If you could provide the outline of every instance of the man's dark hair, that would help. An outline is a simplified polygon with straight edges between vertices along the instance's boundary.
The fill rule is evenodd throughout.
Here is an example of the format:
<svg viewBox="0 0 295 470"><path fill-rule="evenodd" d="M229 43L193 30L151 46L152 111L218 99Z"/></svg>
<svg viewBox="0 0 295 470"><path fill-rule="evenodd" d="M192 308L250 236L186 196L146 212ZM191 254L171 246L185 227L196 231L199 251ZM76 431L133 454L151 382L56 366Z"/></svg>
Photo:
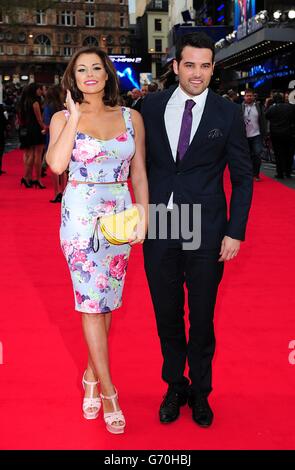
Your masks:
<svg viewBox="0 0 295 470"><path fill-rule="evenodd" d="M185 46L189 46L197 48L204 48L212 50L212 63L214 62L215 52L215 45L213 41L207 34L203 33L192 33L181 36L176 45L176 51L175 58L179 65L182 58L182 52Z"/></svg>
<svg viewBox="0 0 295 470"><path fill-rule="evenodd" d="M284 101L284 97L282 93L277 92L277 94L276 92L273 96L273 99L274 103L278 104L279 103L283 103Z"/></svg>
<svg viewBox="0 0 295 470"><path fill-rule="evenodd" d="M253 94L254 96L254 90L250 88L248 88L245 90L245 94Z"/></svg>
<svg viewBox="0 0 295 470"><path fill-rule="evenodd" d="M148 91L150 92L154 92L158 91L158 84L155 82L151 82L153 83L148 84Z"/></svg>

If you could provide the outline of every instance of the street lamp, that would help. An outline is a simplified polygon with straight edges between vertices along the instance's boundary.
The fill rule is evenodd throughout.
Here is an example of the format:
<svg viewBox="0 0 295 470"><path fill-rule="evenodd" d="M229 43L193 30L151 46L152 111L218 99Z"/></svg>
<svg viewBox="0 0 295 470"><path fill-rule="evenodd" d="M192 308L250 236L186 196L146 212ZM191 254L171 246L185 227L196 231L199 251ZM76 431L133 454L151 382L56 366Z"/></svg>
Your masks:
<svg viewBox="0 0 295 470"><path fill-rule="evenodd" d="M273 13L273 17L275 21L280 22L288 22L289 20L291 21L295 19L295 9L289 9L291 10L287 10L281 11L282 10L277 10Z"/></svg>
<svg viewBox="0 0 295 470"><path fill-rule="evenodd" d="M263 24L267 22L268 18L268 12L266 10L262 10L264 11L260 11L255 17L255 21L258 23L262 23Z"/></svg>
<svg viewBox="0 0 295 470"><path fill-rule="evenodd" d="M275 20L279 20L282 14L283 13L279 10L278 10L274 12L273 15L273 16Z"/></svg>

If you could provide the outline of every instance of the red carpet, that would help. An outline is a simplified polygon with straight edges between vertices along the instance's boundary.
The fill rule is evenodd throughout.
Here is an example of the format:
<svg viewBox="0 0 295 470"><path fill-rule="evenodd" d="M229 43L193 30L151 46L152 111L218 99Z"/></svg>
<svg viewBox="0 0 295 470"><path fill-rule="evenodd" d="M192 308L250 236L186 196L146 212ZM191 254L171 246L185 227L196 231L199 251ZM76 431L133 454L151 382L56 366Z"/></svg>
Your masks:
<svg viewBox="0 0 295 470"><path fill-rule="evenodd" d="M111 338L111 360L114 382L120 393L120 402L127 420L126 434L119 436L110 435L106 430L101 416L92 422L83 419L81 411L81 378L86 359L86 349L82 337L79 314L73 310L72 288L67 267L59 246L59 232L60 206L47 202L53 196L49 176L44 181L49 189L43 190L21 188L22 158L21 152L15 151L4 156L6 174L0 177L1 267L1 315L0 344L2 351L0 402L1 416L0 449L261 449L295 449L294 417L295 366L289 363L289 342L295 338L295 298L293 292L295 256L294 222L295 218L295 192L265 177L256 185L247 238L237 259L227 265L219 294L215 317L217 345L214 367L214 391L209 399L215 413L215 421L210 429L200 429L192 421L188 407L182 408L180 420L166 427L158 422L158 408L166 386L160 380L161 356L152 307L144 274L141 247L133 249L128 272L123 307L114 314Z"/></svg>

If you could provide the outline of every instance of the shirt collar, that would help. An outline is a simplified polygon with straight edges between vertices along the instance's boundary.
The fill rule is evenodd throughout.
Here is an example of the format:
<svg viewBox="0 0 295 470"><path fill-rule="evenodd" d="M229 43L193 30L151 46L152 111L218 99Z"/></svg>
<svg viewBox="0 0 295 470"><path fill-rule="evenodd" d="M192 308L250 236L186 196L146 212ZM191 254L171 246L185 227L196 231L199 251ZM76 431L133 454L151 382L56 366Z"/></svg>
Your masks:
<svg viewBox="0 0 295 470"><path fill-rule="evenodd" d="M180 86L178 86L177 91L177 98L180 102L184 104L188 99L192 99L196 104L198 106L204 106L208 93L208 88L207 88L199 95L192 97L187 94Z"/></svg>

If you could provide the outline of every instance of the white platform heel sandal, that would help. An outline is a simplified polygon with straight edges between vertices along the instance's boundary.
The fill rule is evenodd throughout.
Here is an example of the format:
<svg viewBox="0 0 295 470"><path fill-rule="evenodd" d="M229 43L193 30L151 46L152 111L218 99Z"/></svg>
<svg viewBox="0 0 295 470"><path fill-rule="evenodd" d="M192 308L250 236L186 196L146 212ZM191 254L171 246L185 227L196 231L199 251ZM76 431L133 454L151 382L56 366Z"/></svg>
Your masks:
<svg viewBox="0 0 295 470"><path fill-rule="evenodd" d="M104 422L105 420L107 430L111 433L116 434L120 434L124 433L126 422L123 414L121 409L117 409L118 405L116 405L115 399L119 398L118 397L118 394L116 388L115 390L115 394L111 396L105 396L102 394L100 394L101 399L106 400L111 400L114 410L113 412L104 413Z"/></svg>
<svg viewBox="0 0 295 470"><path fill-rule="evenodd" d="M91 386L90 395L90 397L84 397L82 406L83 414L84 418L89 420L98 418L98 414L102 404L100 396L96 397L93 397L94 391L94 387L100 382L96 381L94 382L86 381L85 378L86 370L83 375L82 382L83 389L85 390L85 385L87 385ZM94 411L89 411L91 409Z"/></svg>

